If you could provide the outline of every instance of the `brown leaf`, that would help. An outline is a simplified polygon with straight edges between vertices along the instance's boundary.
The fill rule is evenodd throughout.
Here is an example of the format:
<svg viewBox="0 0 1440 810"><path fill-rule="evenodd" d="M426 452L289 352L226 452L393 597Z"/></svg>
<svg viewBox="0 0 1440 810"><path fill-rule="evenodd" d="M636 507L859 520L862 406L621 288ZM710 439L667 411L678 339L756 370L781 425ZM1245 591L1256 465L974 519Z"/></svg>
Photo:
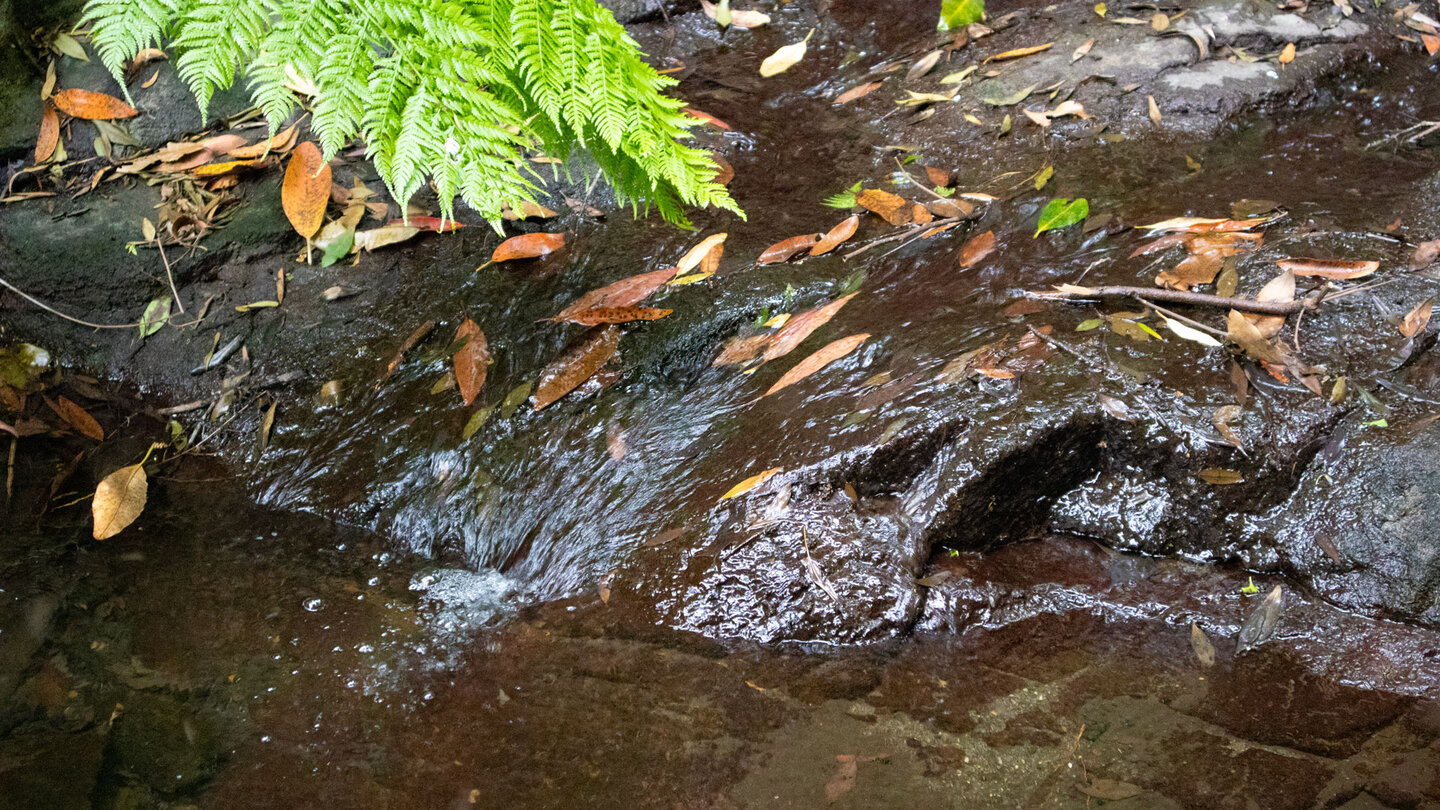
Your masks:
<svg viewBox="0 0 1440 810"><path fill-rule="evenodd" d="M772 245L764 250L757 261L757 265L766 265L786 262L802 254L808 253L812 247L816 245L820 238L820 234L806 234L789 238Z"/></svg>
<svg viewBox="0 0 1440 810"><path fill-rule="evenodd" d="M677 263L676 275L684 275L698 267L704 272L713 272L723 254L723 245L728 235L727 233L716 233L706 238L689 250Z"/></svg>
<svg viewBox="0 0 1440 810"><path fill-rule="evenodd" d="M1191 623L1191 645L1197 659L1202 667L1208 668L1214 666L1216 655L1215 648L1203 631L1197 624Z"/></svg>
<svg viewBox="0 0 1440 810"><path fill-rule="evenodd" d="M1204 482L1214 485L1231 485L1243 482L1245 480L1243 475L1237 471L1219 468L1208 468L1200 471L1199 476Z"/></svg>
<svg viewBox="0 0 1440 810"><path fill-rule="evenodd" d="M743 338L737 337L732 339L726 343L721 352L712 363L712 367L747 362L758 356L771 342L774 335L769 333L755 335Z"/></svg>
<svg viewBox="0 0 1440 810"><path fill-rule="evenodd" d="M861 333L836 340L813 353L787 372L761 396L769 396L789 386L799 382L822 369L829 364L850 354L871 336L867 333Z"/></svg>
<svg viewBox="0 0 1440 810"><path fill-rule="evenodd" d="M533 218L542 219L552 218L558 216L556 212L543 206L527 200L522 202L518 212L505 203L502 207L502 220L511 221Z"/></svg>
<svg viewBox="0 0 1440 810"><path fill-rule="evenodd" d="M65 89L50 97L59 110L73 117L91 120L108 120L131 117L138 114L137 110L121 100L105 94L79 89Z"/></svg>
<svg viewBox="0 0 1440 810"><path fill-rule="evenodd" d="M1419 243L1415 248L1410 261L1410 268L1416 270L1426 268L1440 256L1440 239Z"/></svg>
<svg viewBox="0 0 1440 810"><path fill-rule="evenodd" d="M1230 310L1227 321L1227 332L1230 338L1242 348L1250 357L1269 363L1282 363L1283 359L1279 351L1246 315L1235 310Z"/></svg>
<svg viewBox="0 0 1440 810"><path fill-rule="evenodd" d="M616 353L621 337L620 331L612 324L591 332L577 345L548 366L542 373L539 385L531 400L534 410L539 411L558 400L591 377Z"/></svg>
<svg viewBox="0 0 1440 810"><path fill-rule="evenodd" d="M46 397L45 402L69 425L82 434L97 441L104 441L104 430L91 415L78 405L63 396L58 396L55 401Z"/></svg>
<svg viewBox="0 0 1440 810"><path fill-rule="evenodd" d="M636 304L653 293L673 277L677 272L675 268L668 268L626 278L586 293L551 319L557 321L567 321L588 310L604 308L627 307Z"/></svg>
<svg viewBox="0 0 1440 810"><path fill-rule="evenodd" d="M882 82L876 81L859 85L848 90L842 93L833 100L831 104L842 105L857 100L867 95L882 86Z"/></svg>
<svg viewBox="0 0 1440 810"><path fill-rule="evenodd" d="M58 115L51 104L45 103L43 107L41 124L34 153L35 163L42 163L49 159L54 153L59 141L60 130Z"/></svg>
<svg viewBox="0 0 1440 810"><path fill-rule="evenodd" d="M322 224L331 186L331 169L313 142L305 141L295 149L289 161L282 185L282 205L287 217L297 233L308 240L318 232Z"/></svg>
<svg viewBox="0 0 1440 810"><path fill-rule="evenodd" d="M1098 778L1091 780L1089 784L1080 787L1081 792L1093 798L1111 801L1118 801L1141 794L1141 788L1129 783L1111 779Z"/></svg>
<svg viewBox="0 0 1440 810"><path fill-rule="evenodd" d="M1229 364L1229 377L1236 394L1237 406L1243 408L1248 398L1249 378L1243 367L1237 362L1232 359Z"/></svg>
<svg viewBox="0 0 1440 810"><path fill-rule="evenodd" d="M735 176L735 171L733 167L722 155L715 151L711 151L710 155L718 170L712 181L722 186L728 186Z"/></svg>
<svg viewBox="0 0 1440 810"><path fill-rule="evenodd" d="M933 215L944 218L969 217L974 213L975 209L974 205L964 199L938 199L925 202L926 209ZM944 226L946 228L953 227L954 223Z"/></svg>
<svg viewBox="0 0 1440 810"><path fill-rule="evenodd" d="M474 321L467 318L457 329L456 340L468 337L468 342L456 352L452 358L456 383L465 405L469 406L483 389L491 357L485 335Z"/></svg>
<svg viewBox="0 0 1440 810"><path fill-rule="evenodd" d="M1295 301L1295 276L1288 271L1276 277L1266 284L1256 297L1256 301L1289 302ZM1244 316L1256 326L1260 333L1267 339L1273 337L1284 325L1285 317L1248 314Z"/></svg>
<svg viewBox="0 0 1440 810"><path fill-rule="evenodd" d="M952 172L933 167L927 166L924 169L927 178L932 185L938 188L944 187L948 187L951 180Z"/></svg>
<svg viewBox="0 0 1440 810"><path fill-rule="evenodd" d="M859 215L852 215L836 225L820 238L810 250L810 256L824 255L850 239L857 232L859 223Z"/></svg>
<svg viewBox="0 0 1440 810"><path fill-rule="evenodd" d="M1162 272L1154 278L1157 285L1174 289L1187 291L1196 286L1212 283L1222 267L1223 260L1220 251L1208 251L1188 256L1173 268Z"/></svg>
<svg viewBox="0 0 1440 810"><path fill-rule="evenodd" d="M1432 314L1433 299L1426 299L1409 311L1404 318L1398 328L1402 335L1409 338L1421 333L1427 326Z"/></svg>
<svg viewBox="0 0 1440 810"><path fill-rule="evenodd" d="M1128 257L1133 258L1169 249L1178 245L1187 245L1196 237L1192 234L1186 233L1170 233L1138 246Z"/></svg>
<svg viewBox="0 0 1440 810"><path fill-rule="evenodd" d="M1262 233L1228 232L1222 233L1203 233L1195 235L1187 244L1187 249L1192 253L1219 252L1224 258L1240 252L1258 248L1265 237Z"/></svg>
<svg viewBox="0 0 1440 810"><path fill-rule="evenodd" d="M1278 266L1299 276L1314 277L1333 279L1352 279L1367 276L1379 269L1379 261L1369 260L1284 259L1275 261Z"/></svg>
<svg viewBox="0 0 1440 810"><path fill-rule="evenodd" d="M773 334L763 354L763 360L767 362L777 359L789 353L807 337L834 317L857 293L852 293L825 305L799 313L790 318L778 331Z"/></svg>
<svg viewBox="0 0 1440 810"><path fill-rule="evenodd" d="M877 189L865 189L857 197L857 203L861 206L885 219L889 224L897 226L909 223L913 212L912 204L899 196Z"/></svg>
<svg viewBox="0 0 1440 810"><path fill-rule="evenodd" d="M927 224L934 219L933 214L924 206L918 203L913 203L911 213L911 222L918 224Z"/></svg>
<svg viewBox="0 0 1440 810"><path fill-rule="evenodd" d="M491 262L498 262L541 257L561 248L565 242L565 233L548 233L540 232L519 235L506 239L493 252Z"/></svg>
<svg viewBox="0 0 1440 810"><path fill-rule="evenodd" d="M269 139L250 145L238 145L228 150L227 154L231 157L238 159L249 159L263 157L272 152L282 152L290 148L297 135L297 125L293 125Z"/></svg>
<svg viewBox="0 0 1440 810"><path fill-rule="evenodd" d="M355 232L352 248L355 252L362 250L369 252L379 248L407 241L419 233L420 229L411 226L397 225L386 225L378 228Z"/></svg>
<svg viewBox="0 0 1440 810"><path fill-rule="evenodd" d="M997 61L1004 61L1024 57L1045 51L1052 47L1056 43L1051 42L1040 45L1020 48L1005 51L990 57L984 61L985 63Z"/></svg>
<svg viewBox="0 0 1440 810"><path fill-rule="evenodd" d="M103 540L116 535L133 522L142 512L147 499L148 480L142 464L134 464L116 470L105 477L97 487L92 503L93 539Z"/></svg>
<svg viewBox="0 0 1440 810"><path fill-rule="evenodd" d="M252 168L263 165L267 165L269 161L262 159L245 159L200 165L190 170L193 176L199 178L208 178L219 177L246 168Z"/></svg>
<svg viewBox="0 0 1440 810"><path fill-rule="evenodd" d="M960 252L959 263L962 268L971 268L990 255L996 250L997 242L992 229L977 235L968 240Z"/></svg>
<svg viewBox="0 0 1440 810"><path fill-rule="evenodd" d="M657 320L671 314L674 310L648 307L627 306L623 307L597 307L582 311L565 319L569 322L587 326Z"/></svg>
<svg viewBox="0 0 1440 810"><path fill-rule="evenodd" d="M843 754L835 756L839 764L835 772L825 784L826 801L830 803L836 802L853 788L858 774L858 766L854 755Z"/></svg>

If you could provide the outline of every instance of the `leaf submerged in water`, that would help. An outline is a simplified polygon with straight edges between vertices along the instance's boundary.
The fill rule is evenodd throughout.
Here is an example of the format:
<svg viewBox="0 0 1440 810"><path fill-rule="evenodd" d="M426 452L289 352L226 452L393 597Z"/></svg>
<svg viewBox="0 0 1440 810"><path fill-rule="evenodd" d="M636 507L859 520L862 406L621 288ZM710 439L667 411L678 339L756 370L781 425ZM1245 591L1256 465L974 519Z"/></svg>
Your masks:
<svg viewBox="0 0 1440 810"><path fill-rule="evenodd" d="M1082 198L1069 199L1057 198L1049 201L1041 211L1034 236L1037 237L1042 233L1075 225L1085 220L1089 215L1088 199Z"/></svg>

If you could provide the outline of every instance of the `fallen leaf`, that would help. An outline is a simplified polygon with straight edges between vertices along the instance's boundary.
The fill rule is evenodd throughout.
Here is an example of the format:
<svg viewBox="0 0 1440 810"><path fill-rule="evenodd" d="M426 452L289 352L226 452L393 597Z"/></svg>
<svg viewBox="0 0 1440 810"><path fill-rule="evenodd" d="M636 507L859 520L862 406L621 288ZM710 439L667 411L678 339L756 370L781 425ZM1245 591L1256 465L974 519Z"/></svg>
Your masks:
<svg viewBox="0 0 1440 810"><path fill-rule="evenodd" d="M876 81L859 85L848 90L842 93L833 100L831 104L842 105L860 99L882 86L882 82Z"/></svg>
<svg viewBox="0 0 1440 810"><path fill-rule="evenodd" d="M1157 11L1152 16L1150 22L1151 28L1158 32L1164 32L1170 25L1170 18L1162 12Z"/></svg>
<svg viewBox="0 0 1440 810"><path fill-rule="evenodd" d="M1278 58L1280 64L1285 65L1293 62L1296 54L1296 45L1292 42L1285 45Z"/></svg>
<svg viewBox="0 0 1440 810"><path fill-rule="evenodd" d="M763 354L763 361L769 362L787 354L818 328L829 322L857 293L852 293L825 305L799 313L790 318L771 338Z"/></svg>
<svg viewBox="0 0 1440 810"><path fill-rule="evenodd" d="M1410 261L1410 269L1423 269L1434 263L1436 259L1440 257L1440 239L1419 243L1415 248Z"/></svg>
<svg viewBox="0 0 1440 810"><path fill-rule="evenodd" d="M729 131L733 128L723 121L705 112L692 107L685 107L680 110L702 121L713 125L723 130Z"/></svg>
<svg viewBox="0 0 1440 810"><path fill-rule="evenodd" d="M905 81L913 81L923 77L933 70L944 53L944 49L936 49L915 61L907 72Z"/></svg>
<svg viewBox="0 0 1440 810"><path fill-rule="evenodd" d="M1093 798L1111 801L1117 801L1133 797L1141 793L1141 788L1129 783L1111 779L1098 778L1090 780L1089 784L1080 786L1081 792Z"/></svg>
<svg viewBox="0 0 1440 810"><path fill-rule="evenodd" d="M82 61L89 62L89 57L80 43L68 34L61 33L56 35L53 43L55 48L63 54Z"/></svg>
<svg viewBox="0 0 1440 810"><path fill-rule="evenodd" d="M1173 268L1160 273L1154 280L1157 285L1174 289L1187 291L1199 285L1212 283L1222 267L1223 259L1220 251L1208 251L1189 255Z"/></svg>
<svg viewBox="0 0 1440 810"><path fill-rule="evenodd" d="M92 503L93 537L97 540L103 540L118 534L135 520L143 511L147 498L148 480L142 464L134 464L117 469L105 477L97 487Z"/></svg>
<svg viewBox="0 0 1440 810"><path fill-rule="evenodd" d="M721 232L707 237L688 251L677 263L675 275L684 275L701 266L702 262L710 262L716 265L723 252L723 244L729 234ZM715 272L712 268L707 272ZM711 253L715 254L712 260Z"/></svg>
<svg viewBox="0 0 1440 810"><path fill-rule="evenodd" d="M565 233L550 233L538 232L515 236L507 239L497 246L492 255L491 262L500 262L541 257L557 250L565 244Z"/></svg>
<svg viewBox="0 0 1440 810"><path fill-rule="evenodd" d="M479 394L483 387L491 358L486 337L478 325L473 320L466 318L457 329L456 340L468 338L467 343L456 351L452 359L456 383L465 405L469 406Z"/></svg>
<svg viewBox="0 0 1440 810"><path fill-rule="evenodd" d="M392 225L364 231L355 232L352 240L351 251L356 252L363 250L369 252L379 248L407 241L415 236L421 231L416 227L400 225Z"/></svg>
<svg viewBox="0 0 1440 810"><path fill-rule="evenodd" d="M1240 220L1217 218L1176 217L1148 225L1136 226L1141 230L1147 230L1153 233L1173 232L1186 233L1201 233L1209 231L1227 232L1248 231L1273 221L1274 217L1262 217Z"/></svg>
<svg viewBox="0 0 1440 810"><path fill-rule="evenodd" d="M1095 39L1091 38L1075 49L1070 58L1071 63L1078 61L1089 53L1095 44Z"/></svg>
<svg viewBox="0 0 1440 810"><path fill-rule="evenodd" d="M867 333L861 333L836 340L813 353L787 372L761 396L769 396L812 375L831 363L851 353L871 336Z"/></svg>
<svg viewBox="0 0 1440 810"><path fill-rule="evenodd" d="M1190 636L1192 648L1198 660L1202 667L1209 668L1214 665L1216 657L1216 650L1205 634L1197 624L1192 623Z"/></svg>
<svg viewBox="0 0 1440 810"><path fill-rule="evenodd" d="M778 49L762 62L759 72L762 77L770 77L786 71L800 61L805 55L809 38L814 32L813 28L805 39L799 42L783 46Z"/></svg>
<svg viewBox="0 0 1440 810"><path fill-rule="evenodd" d="M951 179L951 172L931 166L924 166L926 177L931 184L937 188L943 188L949 186Z"/></svg>
<svg viewBox="0 0 1440 810"><path fill-rule="evenodd" d="M1038 238L1040 234L1047 231L1065 228L1081 222L1089 216L1089 210L1088 201L1084 198L1067 199L1057 198L1049 201L1041 211L1034 236Z"/></svg>
<svg viewBox="0 0 1440 810"><path fill-rule="evenodd" d="M1419 34L1423 45L1428 55L1433 56L1440 52L1440 35L1422 32Z"/></svg>
<svg viewBox="0 0 1440 810"><path fill-rule="evenodd" d="M961 250L959 257L959 265L963 268L971 268L990 255L996 250L997 242L992 229L977 235L968 240Z"/></svg>
<svg viewBox="0 0 1440 810"><path fill-rule="evenodd" d="M163 296L149 302L141 317L139 324L140 337L144 338L149 336L160 329L168 320L171 307L171 300L169 296Z"/></svg>
<svg viewBox="0 0 1440 810"><path fill-rule="evenodd" d="M1261 361L1276 364L1283 363L1283 358L1278 349L1270 343L1265 334L1244 314L1232 309L1229 312L1227 320L1227 335L1251 357Z"/></svg>
<svg viewBox="0 0 1440 810"><path fill-rule="evenodd" d="M54 154L59 142L60 129L58 115L51 104L44 103L42 113L42 118L34 153L34 157L37 164L47 161Z"/></svg>
<svg viewBox="0 0 1440 810"><path fill-rule="evenodd" d="M778 467L769 469L745 479L735 485L719 498L721 502L735 498L753 489L783 471L783 468Z"/></svg>
<svg viewBox="0 0 1440 810"><path fill-rule="evenodd" d="M1147 96L1148 104L1148 115L1151 121L1158 126L1162 124L1162 114L1153 96Z"/></svg>
<svg viewBox="0 0 1440 810"><path fill-rule="evenodd" d="M988 96L983 99L984 103L992 106L1001 107L1017 104L1025 100L1035 89L1038 85L1032 84L1009 95L1001 96Z"/></svg>
<svg viewBox="0 0 1440 810"><path fill-rule="evenodd" d="M1295 275L1287 270L1266 284L1257 295L1256 301L1281 302L1293 302L1295 298ZM1265 338L1271 338L1284 326L1285 316L1268 316L1248 313L1245 317L1253 323Z"/></svg>
<svg viewBox="0 0 1440 810"><path fill-rule="evenodd" d="M710 156L718 170L713 179L714 182L722 186L728 186L735 176L735 171L733 167L722 155L714 151L710 151Z"/></svg>
<svg viewBox="0 0 1440 810"><path fill-rule="evenodd" d="M507 204L502 205L502 220L513 221L532 218L543 219L557 217L557 212L527 200L522 201L520 211L516 211Z"/></svg>
<svg viewBox="0 0 1440 810"><path fill-rule="evenodd" d="M1433 299L1426 299L1416 306L1406 314L1398 328L1402 335L1408 338L1414 337L1425 329L1431 319Z"/></svg>
<svg viewBox="0 0 1440 810"><path fill-rule="evenodd" d="M272 152L287 150L297 136L297 125L293 125L268 139L252 145L243 145L230 149L227 154L232 157L239 159L248 159L262 157Z"/></svg>
<svg viewBox="0 0 1440 810"><path fill-rule="evenodd" d="M767 14L754 10L729 9L729 21L723 24L737 28L746 29L758 27L770 23L771 19ZM717 20L718 7L707 0L701 0L701 4L705 14L712 20Z"/></svg>
<svg viewBox="0 0 1440 810"><path fill-rule="evenodd" d="M386 225L391 226L408 226L420 230L438 233L451 232L466 227L464 224L440 217L426 216L410 216L408 223L402 219L391 220Z"/></svg>
<svg viewBox="0 0 1440 810"><path fill-rule="evenodd" d="M539 411L558 400L591 377L616 353L621 337L620 331L612 324L591 332L577 345L548 366L541 374L540 382L531 401L534 410Z"/></svg>
<svg viewBox="0 0 1440 810"><path fill-rule="evenodd" d="M569 320L589 310L607 308L628 307L636 304L653 293L676 275L676 268L668 268L626 278L586 293L551 319L557 321Z"/></svg>
<svg viewBox="0 0 1440 810"><path fill-rule="evenodd" d="M103 441L105 435L103 429L95 419L85 410L64 396L59 396L54 400L45 397L45 402L68 424L80 433L97 441Z"/></svg>
<svg viewBox="0 0 1440 810"><path fill-rule="evenodd" d="M773 334L759 334L743 338L737 337L732 339L725 344L720 353L712 363L712 367L747 362L759 356L764 349L771 344Z"/></svg>
<svg viewBox="0 0 1440 810"><path fill-rule="evenodd" d="M329 199L331 183L331 169L313 142L307 141L297 146L290 159L282 185L282 205L287 217L297 233L308 240L318 232L323 222L325 209Z"/></svg>
<svg viewBox="0 0 1440 810"><path fill-rule="evenodd" d="M108 120L132 117L138 114L137 110L121 100L102 93L78 89L66 89L54 94L51 99L59 111L76 118L91 120Z"/></svg>
<svg viewBox="0 0 1440 810"><path fill-rule="evenodd" d="M1245 480L1242 474L1237 471L1219 468L1208 468L1200 471L1199 476L1204 482L1214 485L1230 485L1240 483Z"/></svg>
<svg viewBox="0 0 1440 810"><path fill-rule="evenodd" d="M625 306L621 307L596 307L584 310L563 320L586 326L657 320L672 314L673 310L647 307Z"/></svg>
<svg viewBox="0 0 1440 810"><path fill-rule="evenodd" d="M1297 276L1316 277L1341 280L1365 277L1377 271L1380 262L1371 260L1346 260L1296 259L1277 259L1276 264L1285 270L1292 272Z"/></svg>
<svg viewBox="0 0 1440 810"><path fill-rule="evenodd" d="M1209 347L1217 348L1222 347L1222 343L1208 334L1161 314L1160 316L1170 331L1179 337Z"/></svg>
<svg viewBox="0 0 1440 810"><path fill-rule="evenodd" d="M852 215L833 227L817 241L810 251L810 256L818 256L826 254L850 239L857 232L859 224L859 215Z"/></svg>
<svg viewBox="0 0 1440 810"><path fill-rule="evenodd" d="M820 239L821 234L805 234L783 240L765 249L757 260L757 265L766 265L787 262L803 254L808 254Z"/></svg>
<svg viewBox="0 0 1440 810"><path fill-rule="evenodd" d="M1040 45L1020 48L1005 51L985 59L982 64L992 62L1005 61L1024 57L1045 51L1054 46L1054 41Z"/></svg>
<svg viewBox="0 0 1440 810"><path fill-rule="evenodd" d="M195 178L210 178L219 177L246 168L253 168L269 162L261 159L248 159L246 160L237 160L206 164L197 166L189 170Z"/></svg>
<svg viewBox="0 0 1440 810"><path fill-rule="evenodd" d="M879 189L866 189L856 196L856 201L858 205L880 216L893 226L908 224L911 220L913 212L912 204L899 196Z"/></svg>

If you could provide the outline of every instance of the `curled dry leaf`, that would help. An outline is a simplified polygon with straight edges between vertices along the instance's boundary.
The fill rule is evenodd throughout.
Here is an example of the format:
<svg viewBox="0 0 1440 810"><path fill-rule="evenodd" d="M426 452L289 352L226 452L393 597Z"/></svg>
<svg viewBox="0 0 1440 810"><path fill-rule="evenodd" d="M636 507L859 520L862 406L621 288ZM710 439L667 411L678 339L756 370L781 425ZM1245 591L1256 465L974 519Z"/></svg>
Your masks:
<svg viewBox="0 0 1440 810"><path fill-rule="evenodd" d="M660 288L676 274L676 268L669 268L629 277L586 293L551 319L557 321L571 320L577 316L589 310L605 308L628 307L638 303Z"/></svg>
<svg viewBox="0 0 1440 810"><path fill-rule="evenodd" d="M867 333L861 333L836 340L813 353L787 372L761 396L769 396L783 389L801 381L835 361L851 353L871 336Z"/></svg>
<svg viewBox="0 0 1440 810"><path fill-rule="evenodd" d="M66 89L54 94L51 99L59 110L72 117L90 120L108 120L132 117L138 114L137 110L121 100L106 94L79 89Z"/></svg>
<svg viewBox="0 0 1440 810"><path fill-rule="evenodd" d="M622 307L597 307L585 310L565 319L569 322L587 326L657 320L672 314L673 310L649 307L626 306Z"/></svg>
<svg viewBox="0 0 1440 810"><path fill-rule="evenodd" d="M577 345L548 366L542 373L540 382L531 401L534 410L539 411L558 400L593 376L616 353L622 333L614 326L609 325L591 332Z"/></svg>
<svg viewBox="0 0 1440 810"><path fill-rule="evenodd" d="M803 254L807 254L816 245L820 238L820 234L805 234L786 239L772 245L763 251L757 261L757 265L766 265L787 262Z"/></svg>
<svg viewBox="0 0 1440 810"><path fill-rule="evenodd" d="M500 262L541 257L550 254L565 244L565 233L548 233L541 232L520 235L506 239L493 251L491 262Z"/></svg>
<svg viewBox="0 0 1440 810"><path fill-rule="evenodd" d="M831 104L842 105L860 99L882 86L882 82L878 81L874 81L859 85L848 90L842 93L833 100Z"/></svg>
<svg viewBox="0 0 1440 810"><path fill-rule="evenodd" d="M1285 302L1293 302L1295 298L1296 286L1294 273L1286 271L1266 284L1257 295L1256 301ZM1248 314L1244 316L1253 323L1265 338L1271 338L1284 326L1285 316L1271 316Z"/></svg>
<svg viewBox="0 0 1440 810"><path fill-rule="evenodd" d="M318 232L322 224L331 186L331 169L314 143L307 140L295 149L289 161L282 185L282 205L287 217L297 233L308 240Z"/></svg>
<svg viewBox="0 0 1440 810"><path fill-rule="evenodd" d="M959 258L959 265L963 268L971 268L996 251L997 241L992 229L977 235L968 240L961 250Z"/></svg>
<svg viewBox="0 0 1440 810"><path fill-rule="evenodd" d="M467 318L457 329L456 340L468 338L466 344L456 351L452 359L456 383L465 405L469 406L475 399L483 388L491 358L486 337L478 325L472 320Z"/></svg>
<svg viewBox="0 0 1440 810"><path fill-rule="evenodd" d="M896 195L879 189L866 189L857 195L856 202L862 207L880 216L890 224L896 226L907 224L912 220L913 208L911 203Z"/></svg>
<svg viewBox="0 0 1440 810"><path fill-rule="evenodd" d="M1399 325L1399 330L1406 338L1411 338L1424 331L1431 318L1433 299L1426 299L1409 311Z"/></svg>
<svg viewBox="0 0 1440 810"><path fill-rule="evenodd" d="M709 236L693 247L678 261L675 275L684 275L703 264L718 266L719 259L723 254L723 245L729 233L717 233ZM714 272L713 268L707 272Z"/></svg>
<svg viewBox="0 0 1440 810"><path fill-rule="evenodd" d="M142 512L147 501L148 480L142 464L134 464L116 470L105 477L97 487L92 503L93 539L103 540L118 534L135 520Z"/></svg>
<svg viewBox="0 0 1440 810"><path fill-rule="evenodd" d="M799 313L790 318L777 332L770 336L770 341L763 354L763 360L767 362L777 359L789 353L807 337L834 317L857 293L851 293L826 305Z"/></svg>
<svg viewBox="0 0 1440 810"><path fill-rule="evenodd" d="M34 153L35 163L42 163L50 159L59 143L60 128L58 115L52 105L47 102L43 106L42 119Z"/></svg>
<svg viewBox="0 0 1440 810"><path fill-rule="evenodd" d="M1380 262L1371 260L1334 260L1299 258L1276 260L1277 265L1297 276L1316 277L1341 280L1365 277L1377 271Z"/></svg>
<svg viewBox="0 0 1440 810"><path fill-rule="evenodd" d="M762 484L774 476L782 472L783 468L778 467L769 469L745 479L735 485L718 499L722 502L740 496Z"/></svg>
<svg viewBox="0 0 1440 810"><path fill-rule="evenodd" d="M810 250L810 256L819 256L828 253L854 236L858 229L859 221L859 215L852 215L836 225L820 238Z"/></svg>
<svg viewBox="0 0 1440 810"><path fill-rule="evenodd" d="M984 62L1006 61L1031 55L1045 51L1054 46L1054 41L1040 45L1020 48L1009 50L1003 52L987 58Z"/></svg>

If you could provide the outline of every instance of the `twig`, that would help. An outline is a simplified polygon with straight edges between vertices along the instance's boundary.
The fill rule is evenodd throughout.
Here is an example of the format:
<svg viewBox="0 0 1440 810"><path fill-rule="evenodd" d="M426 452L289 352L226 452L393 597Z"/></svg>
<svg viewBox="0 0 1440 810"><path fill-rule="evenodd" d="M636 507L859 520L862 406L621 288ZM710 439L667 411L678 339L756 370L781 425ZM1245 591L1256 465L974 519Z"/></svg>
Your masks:
<svg viewBox="0 0 1440 810"><path fill-rule="evenodd" d="M181 301L173 276L171 266L165 253L160 239L157 233L155 239L155 243L165 268L169 284L172 291L172 296L180 313L184 314L185 310Z"/></svg>
<svg viewBox="0 0 1440 810"><path fill-rule="evenodd" d="M138 327L139 323L131 323L119 325L111 324L99 324L86 321L67 315L26 293L4 279L0 277L0 285L10 290L36 306L59 317L77 324L92 328L103 329L129 329Z"/></svg>
<svg viewBox="0 0 1440 810"><path fill-rule="evenodd" d="M907 230L878 238L844 255L843 259L846 261L876 246L898 240L913 237L917 230L941 227L962 221L963 217L949 217L932 220L928 223L911 223L905 226Z"/></svg>
<svg viewBox="0 0 1440 810"><path fill-rule="evenodd" d="M1035 298L1066 301L1086 301L1098 298L1134 298L1158 300L1195 306L1226 308L1251 313L1271 315L1287 315L1317 306L1319 300L1305 299L1293 301L1260 301L1165 289L1128 286L1102 286L1071 292L1060 291L1050 292L1025 292L1026 296Z"/></svg>

